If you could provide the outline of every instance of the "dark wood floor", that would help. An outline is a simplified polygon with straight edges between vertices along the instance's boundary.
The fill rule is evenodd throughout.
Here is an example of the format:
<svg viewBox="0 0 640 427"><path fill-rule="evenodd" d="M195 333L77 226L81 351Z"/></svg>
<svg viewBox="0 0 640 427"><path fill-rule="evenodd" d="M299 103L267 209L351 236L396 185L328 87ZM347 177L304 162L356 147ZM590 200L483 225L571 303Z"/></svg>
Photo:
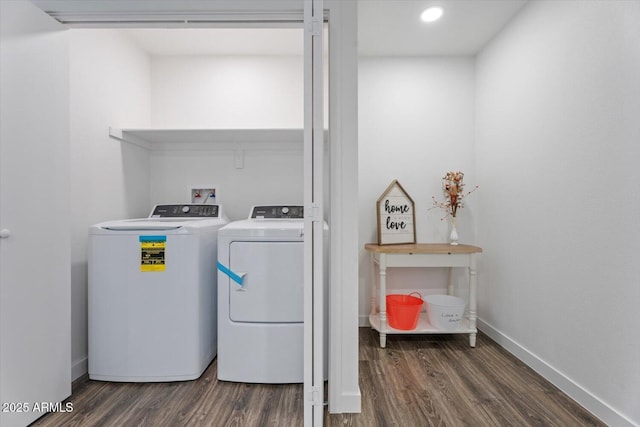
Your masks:
<svg viewBox="0 0 640 427"><path fill-rule="evenodd" d="M403 426L605 426L600 421L484 335L479 334L476 349L469 348L467 335L389 335L386 349L379 348L377 333L368 328L360 328L360 384L362 395L362 414L325 414L325 426ZM69 400L73 405L73 412L48 414L36 422L36 426L178 426L301 426L303 422L302 385L253 385L218 382L216 376L217 365L215 360L199 380L186 382L141 384L124 384L83 380L74 385L73 394Z"/></svg>

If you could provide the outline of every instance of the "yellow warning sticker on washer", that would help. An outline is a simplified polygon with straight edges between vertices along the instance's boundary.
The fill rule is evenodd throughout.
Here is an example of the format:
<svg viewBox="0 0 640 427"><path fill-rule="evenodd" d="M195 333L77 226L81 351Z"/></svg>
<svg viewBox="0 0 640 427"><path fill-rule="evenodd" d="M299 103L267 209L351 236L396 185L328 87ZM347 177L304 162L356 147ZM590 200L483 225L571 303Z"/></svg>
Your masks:
<svg viewBox="0 0 640 427"><path fill-rule="evenodd" d="M141 256L140 261L140 272L158 272L165 271L166 267L165 262L166 236L139 236Z"/></svg>

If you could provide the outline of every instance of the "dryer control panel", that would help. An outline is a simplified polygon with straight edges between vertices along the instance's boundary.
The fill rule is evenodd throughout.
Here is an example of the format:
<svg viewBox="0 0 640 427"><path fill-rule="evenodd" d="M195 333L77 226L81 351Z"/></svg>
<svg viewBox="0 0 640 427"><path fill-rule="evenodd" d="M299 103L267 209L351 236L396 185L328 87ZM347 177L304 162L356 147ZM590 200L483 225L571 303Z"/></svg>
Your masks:
<svg viewBox="0 0 640 427"><path fill-rule="evenodd" d="M148 218L219 218L219 205L189 204L177 204L175 205L156 205Z"/></svg>
<svg viewBox="0 0 640 427"><path fill-rule="evenodd" d="M304 219L303 210L303 206L279 205L272 205L270 206L254 206L251 212L250 219Z"/></svg>

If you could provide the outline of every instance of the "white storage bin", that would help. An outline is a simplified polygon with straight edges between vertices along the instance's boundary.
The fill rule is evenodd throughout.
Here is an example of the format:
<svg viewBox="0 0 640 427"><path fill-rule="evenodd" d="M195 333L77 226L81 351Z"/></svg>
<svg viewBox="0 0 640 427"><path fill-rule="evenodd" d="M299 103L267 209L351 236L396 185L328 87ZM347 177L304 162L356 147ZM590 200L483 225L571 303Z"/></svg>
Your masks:
<svg viewBox="0 0 640 427"><path fill-rule="evenodd" d="M429 295L424 298L426 305L427 314L429 322L435 328L443 330L455 330L460 327L464 313L466 302L461 298L449 295Z"/></svg>

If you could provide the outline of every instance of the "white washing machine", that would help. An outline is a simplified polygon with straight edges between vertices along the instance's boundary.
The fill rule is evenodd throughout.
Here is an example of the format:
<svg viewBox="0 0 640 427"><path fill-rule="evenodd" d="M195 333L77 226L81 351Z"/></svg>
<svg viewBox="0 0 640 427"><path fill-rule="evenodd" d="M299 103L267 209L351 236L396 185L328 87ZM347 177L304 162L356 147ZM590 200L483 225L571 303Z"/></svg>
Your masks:
<svg viewBox="0 0 640 427"><path fill-rule="evenodd" d="M303 325L304 275L304 219L302 206L254 206L251 211L249 219L230 223L219 231L218 238L218 380L252 383L302 383L304 367ZM324 373L327 372L326 337L325 333ZM325 308L327 299L327 287L325 283ZM325 223L325 240L329 237ZM325 282L328 275L325 268Z"/></svg>
<svg viewBox="0 0 640 427"><path fill-rule="evenodd" d="M88 296L89 342L88 368L90 379L107 381L154 382L189 380L198 378L214 358L217 350L217 277L216 270L218 230L229 222L218 205L181 204L156 206L148 218L105 222L90 227L88 264L89 270Z"/></svg>

